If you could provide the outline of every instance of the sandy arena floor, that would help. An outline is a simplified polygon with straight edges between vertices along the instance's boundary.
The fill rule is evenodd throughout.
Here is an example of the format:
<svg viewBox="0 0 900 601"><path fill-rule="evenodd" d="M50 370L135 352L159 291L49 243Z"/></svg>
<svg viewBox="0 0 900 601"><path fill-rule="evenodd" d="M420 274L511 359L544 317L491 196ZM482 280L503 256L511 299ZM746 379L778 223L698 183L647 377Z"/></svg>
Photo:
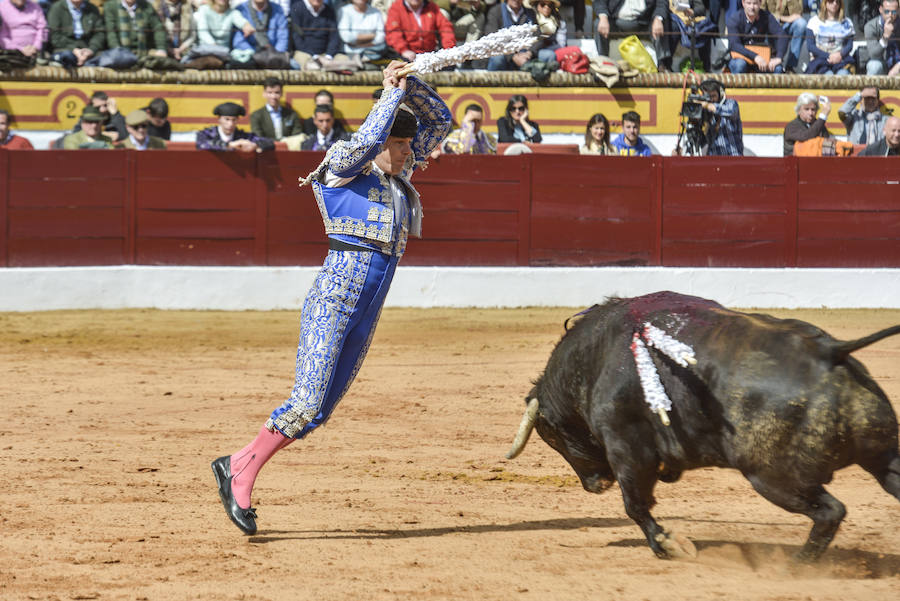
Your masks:
<svg viewBox="0 0 900 601"><path fill-rule="evenodd" d="M566 462L535 435L518 460L503 459L519 422L531 379L538 375L573 309L471 310L391 310L386 310L368 358L353 388L325 427L276 456L262 472L253 497L259 513L259 534L245 538L227 519L217 496L209 461L243 447L291 388L299 313L114 311L0 314L0 400L5 414L0 433L2 482L0 596L4 600L509 600L835 600L896 601L900 596L900 504L858 467L839 472L828 489L847 505L848 516L823 561L810 568L787 560L806 539L811 522L764 501L737 472L708 468L687 473L679 483L658 485L656 518L695 541L700 556L688 561L658 561L624 511L617 487L600 496L584 492ZM900 322L900 311L774 311L813 322L840 338L854 338ZM900 411L900 335L856 352Z"/></svg>

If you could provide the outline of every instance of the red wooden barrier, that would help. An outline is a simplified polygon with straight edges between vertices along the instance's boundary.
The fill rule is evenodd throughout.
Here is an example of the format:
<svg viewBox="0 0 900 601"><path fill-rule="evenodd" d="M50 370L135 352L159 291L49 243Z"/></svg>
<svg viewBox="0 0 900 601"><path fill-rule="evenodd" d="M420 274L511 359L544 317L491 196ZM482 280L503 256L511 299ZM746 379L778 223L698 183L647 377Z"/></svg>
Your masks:
<svg viewBox="0 0 900 601"><path fill-rule="evenodd" d="M424 239L411 241L404 265L641 265L746 267L900 267L900 179L890 158L712 158L666 157L637 158L536 154L515 156L442 156L414 178L425 204ZM198 152L70 151L0 151L0 266L100 265L104 264L319 265L326 251L320 214L311 190L297 188L297 177L306 174L320 162L322 153L286 152L255 154Z"/></svg>

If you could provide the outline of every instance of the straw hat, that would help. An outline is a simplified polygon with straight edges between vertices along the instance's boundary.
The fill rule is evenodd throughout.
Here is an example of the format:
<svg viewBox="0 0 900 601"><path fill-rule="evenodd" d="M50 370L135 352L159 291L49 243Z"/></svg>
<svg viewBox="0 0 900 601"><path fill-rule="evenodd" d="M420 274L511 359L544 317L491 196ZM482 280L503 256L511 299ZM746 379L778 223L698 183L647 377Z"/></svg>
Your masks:
<svg viewBox="0 0 900 601"><path fill-rule="evenodd" d="M536 9L536 5L541 1L548 2L553 4L557 10L561 8L561 4L559 0L524 0L523 4L527 8L532 9Z"/></svg>

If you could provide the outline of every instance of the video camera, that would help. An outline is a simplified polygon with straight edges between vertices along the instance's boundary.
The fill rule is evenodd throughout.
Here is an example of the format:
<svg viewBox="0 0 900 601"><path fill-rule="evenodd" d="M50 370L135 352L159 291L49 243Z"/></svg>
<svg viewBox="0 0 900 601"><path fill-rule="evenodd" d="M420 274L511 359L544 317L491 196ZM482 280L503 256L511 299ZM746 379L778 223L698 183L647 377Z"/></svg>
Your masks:
<svg viewBox="0 0 900 601"><path fill-rule="evenodd" d="M711 97L706 94L701 94L693 93L688 95L686 99L683 103L679 115L689 121L700 122L704 120L703 109L701 102L712 102Z"/></svg>

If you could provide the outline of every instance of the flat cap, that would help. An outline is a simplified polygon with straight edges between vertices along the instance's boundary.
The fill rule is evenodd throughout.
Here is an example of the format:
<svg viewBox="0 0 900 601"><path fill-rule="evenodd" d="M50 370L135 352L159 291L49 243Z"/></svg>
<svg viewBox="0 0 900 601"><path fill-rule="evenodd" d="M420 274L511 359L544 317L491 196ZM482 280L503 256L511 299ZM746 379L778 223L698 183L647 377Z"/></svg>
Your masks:
<svg viewBox="0 0 900 601"><path fill-rule="evenodd" d="M125 120L127 125L131 126L135 126L150 122L147 112L142 109L137 109L130 112L127 116Z"/></svg>
<svg viewBox="0 0 900 601"><path fill-rule="evenodd" d="M213 112L215 116L226 116L237 117L244 116L246 112L243 106L233 102L226 102L216 106Z"/></svg>
<svg viewBox="0 0 900 601"><path fill-rule="evenodd" d="M91 105L87 105L84 109L82 113L81 120L85 122L102 122L105 120L105 116L102 114L98 108Z"/></svg>

